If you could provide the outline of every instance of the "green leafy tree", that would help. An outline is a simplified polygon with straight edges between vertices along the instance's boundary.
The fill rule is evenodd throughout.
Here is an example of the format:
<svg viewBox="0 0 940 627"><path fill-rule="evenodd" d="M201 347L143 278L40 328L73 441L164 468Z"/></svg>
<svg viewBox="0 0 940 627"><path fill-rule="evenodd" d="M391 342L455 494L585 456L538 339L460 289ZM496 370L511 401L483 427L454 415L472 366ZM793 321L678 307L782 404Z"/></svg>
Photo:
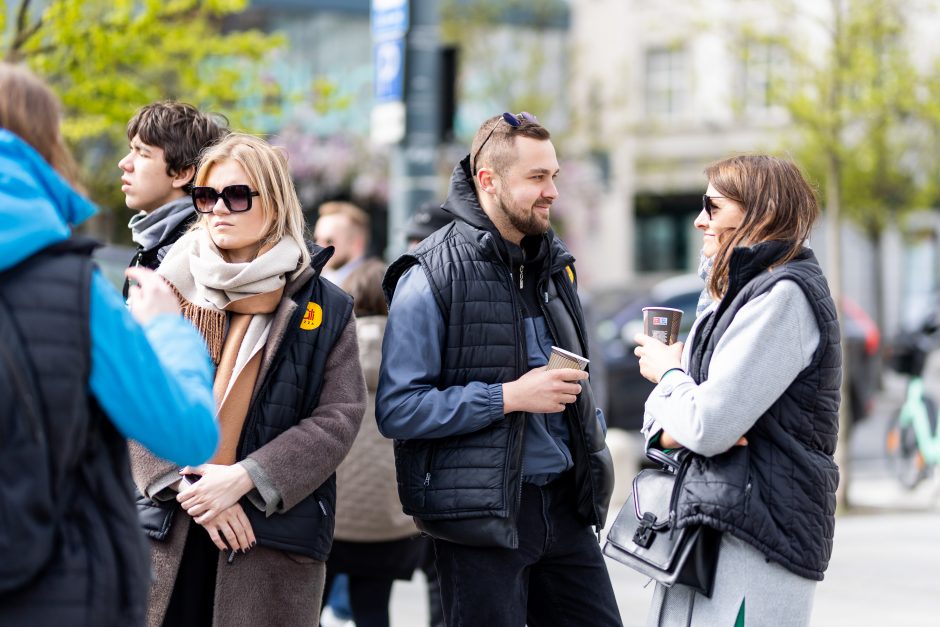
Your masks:
<svg viewBox="0 0 940 627"><path fill-rule="evenodd" d="M549 71L544 39L540 35L554 28L567 15L568 7L560 0L443 0L441 7L441 39L443 43L457 47L463 67L485 68L485 73L474 73L473 84L465 80L467 72L462 70L459 83L463 101L499 101L510 111L548 112L556 107L557 94L549 93L544 89L545 73ZM523 31L529 31L533 36L525 37Z"/></svg>
<svg viewBox="0 0 940 627"><path fill-rule="evenodd" d="M901 223L909 212L923 208L925 199L936 198L935 183L923 174L940 170L936 146L940 130L940 112L930 98L940 93L939 73L925 74L915 66L909 24L927 4L898 0L829 0L824 4L788 0L776 3L777 11L790 23L776 34L762 38L786 50L790 74L773 85L773 99L787 111L798 132L784 143L814 180L820 182L827 227L827 256L835 261L827 269L834 298L841 300L842 284L840 225L845 218L859 226L871 243L874 252L868 273L875 288L875 320L883 326L883 282L880 268L882 235L887 225ZM842 403L839 456L844 478L848 479L847 439L850 430L846 403ZM847 479L840 486L840 505L847 505Z"/></svg>
<svg viewBox="0 0 940 627"><path fill-rule="evenodd" d="M278 112L282 98L278 84L265 74L263 61L270 52L283 44L283 37L254 31L226 31L226 18L244 10L248 0L55 0L34 3L29 0L19 0L14 7L0 0L0 27L3 55L7 61L23 62L48 81L60 97L64 107L63 133L74 149L92 197L106 210L97 227L100 235L126 237L123 199L119 191L117 162L126 148L125 125L137 108L157 100L178 99L227 116L235 128L257 131L256 119Z"/></svg>

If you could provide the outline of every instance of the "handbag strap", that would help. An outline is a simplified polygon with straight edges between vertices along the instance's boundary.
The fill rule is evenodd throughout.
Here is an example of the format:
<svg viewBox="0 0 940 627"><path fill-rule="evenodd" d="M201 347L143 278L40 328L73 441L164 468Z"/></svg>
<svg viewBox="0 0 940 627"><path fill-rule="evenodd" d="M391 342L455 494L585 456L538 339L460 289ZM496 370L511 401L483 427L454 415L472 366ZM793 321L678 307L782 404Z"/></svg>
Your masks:
<svg viewBox="0 0 940 627"><path fill-rule="evenodd" d="M678 458L678 455L674 456L667 453L659 449L653 448L649 448L646 452L647 458L657 464L665 467L673 472L677 472L679 470L681 463L681 459Z"/></svg>

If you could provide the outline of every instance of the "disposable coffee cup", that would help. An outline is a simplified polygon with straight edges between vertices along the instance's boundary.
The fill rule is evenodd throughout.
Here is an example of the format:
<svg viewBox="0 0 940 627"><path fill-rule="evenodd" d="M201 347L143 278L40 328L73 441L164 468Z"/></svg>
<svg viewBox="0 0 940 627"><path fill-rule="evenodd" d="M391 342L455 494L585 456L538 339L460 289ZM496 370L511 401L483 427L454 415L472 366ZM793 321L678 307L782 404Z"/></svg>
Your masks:
<svg viewBox="0 0 940 627"><path fill-rule="evenodd" d="M643 328L645 334L668 345L678 341L679 332L683 311L678 309L663 307L643 307Z"/></svg>
<svg viewBox="0 0 940 627"><path fill-rule="evenodd" d="M551 350L551 355L547 365L548 370L563 368L572 368L582 370L587 366L589 360L583 357L552 345Z"/></svg>

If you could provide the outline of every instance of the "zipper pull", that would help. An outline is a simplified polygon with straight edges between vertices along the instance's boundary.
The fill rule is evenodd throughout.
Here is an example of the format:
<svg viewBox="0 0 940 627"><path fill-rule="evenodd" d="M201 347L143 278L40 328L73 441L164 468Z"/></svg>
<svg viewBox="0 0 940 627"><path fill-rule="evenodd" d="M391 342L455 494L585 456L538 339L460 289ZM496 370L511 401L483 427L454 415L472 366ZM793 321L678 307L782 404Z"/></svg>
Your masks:
<svg viewBox="0 0 940 627"><path fill-rule="evenodd" d="M317 502L324 516L327 516L327 511L323 503L320 499L317 499Z"/></svg>
<svg viewBox="0 0 940 627"><path fill-rule="evenodd" d="M523 289L524 273L524 266L520 264L519 271L519 289L521 290Z"/></svg>
<svg viewBox="0 0 940 627"><path fill-rule="evenodd" d="M547 304L549 300L549 295L547 291L545 291L544 294L544 303Z"/></svg>
<svg viewBox="0 0 940 627"><path fill-rule="evenodd" d="M424 485L425 487L429 486L431 477L431 473L429 472L428 471L424 480Z"/></svg>

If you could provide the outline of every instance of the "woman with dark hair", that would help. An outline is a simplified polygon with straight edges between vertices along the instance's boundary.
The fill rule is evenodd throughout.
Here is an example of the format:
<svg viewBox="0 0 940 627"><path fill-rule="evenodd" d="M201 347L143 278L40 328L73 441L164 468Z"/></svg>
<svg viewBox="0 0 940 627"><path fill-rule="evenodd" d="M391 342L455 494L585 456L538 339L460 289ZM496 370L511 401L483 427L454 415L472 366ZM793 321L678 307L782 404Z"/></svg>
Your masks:
<svg viewBox="0 0 940 627"><path fill-rule="evenodd" d="M680 584L668 589L657 584L648 621L649 625L808 625L816 586L828 566L834 533L835 491L840 476L833 457L837 436L841 373L840 333L836 309L820 266L805 242L820 211L814 193L794 163L769 156L738 156L707 167L708 186L695 227L703 232L703 254L714 261L706 287L713 300L698 317L686 343L667 346L643 333L635 336L642 375L658 385L647 400L644 430L650 446L666 449L684 447L693 453L675 511L678 526L701 524L722 532L714 589L710 599Z"/></svg>
<svg viewBox="0 0 940 627"><path fill-rule="evenodd" d="M381 351L388 312L382 287L385 265L377 260L368 260L357 266L344 280L342 287L354 298L360 361L368 390L368 403L363 423L349 454L337 470L337 512L335 540L327 565L326 595L336 575L348 574L350 603L356 627L387 627L389 623L389 602L394 579L409 579L424 557L427 542L418 536L418 531L411 517L404 514L398 497L392 441L379 434L375 416L375 397L381 361Z"/></svg>

